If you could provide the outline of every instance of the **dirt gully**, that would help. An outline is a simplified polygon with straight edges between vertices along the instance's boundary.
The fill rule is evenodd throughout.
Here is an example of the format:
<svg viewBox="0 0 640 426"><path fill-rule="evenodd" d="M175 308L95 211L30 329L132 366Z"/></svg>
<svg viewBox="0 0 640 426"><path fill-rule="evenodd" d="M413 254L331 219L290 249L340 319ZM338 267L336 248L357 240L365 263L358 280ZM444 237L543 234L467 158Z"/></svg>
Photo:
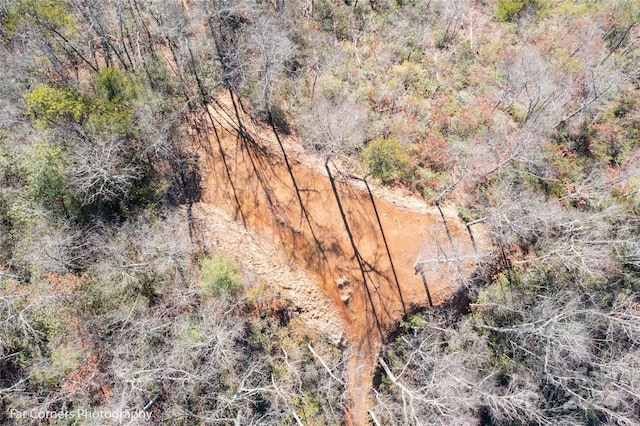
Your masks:
<svg viewBox="0 0 640 426"><path fill-rule="evenodd" d="M262 131L263 137L250 136L246 128L225 126L222 119L210 120L208 132L201 132L203 191L202 202L214 204L227 210L246 228L279 245L288 257L317 279L318 284L341 315L346 331L349 359L347 383L351 404L348 422L355 424L368 424L369 396L378 356L384 337L407 312L417 307L440 304L452 294L474 267L474 249L468 231L452 209L431 207L410 208L372 194L364 181L341 172L331 160L324 168L304 163L286 153L286 141L277 140L275 129L268 138L269 129ZM256 129L250 135L261 134Z"/></svg>

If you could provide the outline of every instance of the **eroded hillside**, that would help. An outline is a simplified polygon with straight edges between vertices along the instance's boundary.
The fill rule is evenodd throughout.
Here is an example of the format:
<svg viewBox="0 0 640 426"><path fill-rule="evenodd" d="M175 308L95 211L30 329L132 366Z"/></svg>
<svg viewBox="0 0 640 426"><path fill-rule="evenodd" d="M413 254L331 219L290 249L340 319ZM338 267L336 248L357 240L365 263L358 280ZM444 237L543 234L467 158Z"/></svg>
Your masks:
<svg viewBox="0 0 640 426"><path fill-rule="evenodd" d="M479 254L455 209L431 207L417 200L394 203L371 191L366 181L341 170L328 158L324 172L311 160L287 153L285 146L295 145L295 140L283 141L275 128L255 126L246 116L230 114L232 102L219 99L211 114L214 119L201 143L203 187L202 203L222 207L247 229L273 244L311 275L332 305L324 307L319 303L316 309L339 313L345 332L344 340L349 356L348 382L354 418L361 425L367 416L369 392L382 343L403 317L419 308L439 305L453 295L466 281L477 265ZM477 226L475 240L485 246L482 229ZM335 333L333 321L322 327L327 333ZM238 246L240 258L253 256ZM293 283L279 283L282 288L295 287ZM233 129L244 128L244 135ZM291 296L294 301L300 294Z"/></svg>

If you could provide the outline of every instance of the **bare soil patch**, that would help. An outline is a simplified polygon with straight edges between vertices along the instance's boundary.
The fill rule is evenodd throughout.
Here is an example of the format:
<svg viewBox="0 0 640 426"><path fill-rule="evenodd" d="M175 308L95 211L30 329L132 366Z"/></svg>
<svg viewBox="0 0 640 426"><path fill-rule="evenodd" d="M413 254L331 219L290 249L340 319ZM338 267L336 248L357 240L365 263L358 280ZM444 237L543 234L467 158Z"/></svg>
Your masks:
<svg viewBox="0 0 640 426"><path fill-rule="evenodd" d="M237 261L241 266L243 275L268 284L269 288L281 296L284 301L291 301L297 309L297 315L308 325L329 338L334 344L338 344L345 336L346 330L339 312L332 304L326 294L322 292L313 278L297 264L288 258L278 245L266 239L254 231L246 229L227 212L211 203L198 203L193 206L192 215L198 229L198 234L206 247L213 248L237 255Z"/></svg>
<svg viewBox="0 0 640 426"><path fill-rule="evenodd" d="M336 166L331 166L331 174L336 177L334 188L327 174L317 165L302 163L300 154L288 159L289 165L272 138L251 141L217 126L207 133L202 160L203 192L201 214L206 215L208 203L229 213L235 222L218 231L218 239L226 232L236 233L242 242L254 233L269 244L260 246L270 254L260 262L293 263L308 273L316 283L292 283L293 276L277 276L277 267L258 271L273 275L281 287L291 289L298 303L304 304L310 288L317 284L330 303L323 304L322 297L316 297L315 307L318 311L316 325L326 331L344 325L345 339L349 349L348 385L351 402L352 423L367 424L368 399L378 355L386 335L406 313L418 307L440 304L458 289L462 281L475 267L476 254L466 228L452 208L443 208L443 216L437 209L415 200L401 205L368 193L362 183L340 174ZM255 256L254 246L236 243L231 248L237 255ZM326 316L340 316L329 321Z"/></svg>

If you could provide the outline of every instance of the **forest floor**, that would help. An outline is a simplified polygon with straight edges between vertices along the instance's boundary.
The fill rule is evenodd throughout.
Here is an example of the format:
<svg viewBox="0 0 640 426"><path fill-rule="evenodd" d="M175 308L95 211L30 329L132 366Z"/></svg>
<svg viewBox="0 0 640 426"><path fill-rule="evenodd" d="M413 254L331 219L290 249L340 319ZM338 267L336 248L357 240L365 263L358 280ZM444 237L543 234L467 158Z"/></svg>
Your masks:
<svg viewBox="0 0 640 426"><path fill-rule="evenodd" d="M295 142L290 139L282 141L289 157L286 161L276 141L265 130L253 129L249 134L262 134L260 141L250 141L217 126L202 137L201 167L203 191L201 202L194 209L194 216L206 229L205 238L216 238L218 245L240 257L243 267L255 271L256 276L271 283L299 308L302 316L309 324L347 347L347 388L351 405L349 423L368 424L369 396L379 353L386 336L395 329L402 318L417 308L441 304L458 289L475 268L479 254L471 241L468 230L458 217L455 207L442 206L443 214L416 198L388 189L374 189L370 196L363 182L341 173L334 164L330 172L335 178L333 187L327 172L316 159L296 151ZM484 239L473 230L476 243Z"/></svg>

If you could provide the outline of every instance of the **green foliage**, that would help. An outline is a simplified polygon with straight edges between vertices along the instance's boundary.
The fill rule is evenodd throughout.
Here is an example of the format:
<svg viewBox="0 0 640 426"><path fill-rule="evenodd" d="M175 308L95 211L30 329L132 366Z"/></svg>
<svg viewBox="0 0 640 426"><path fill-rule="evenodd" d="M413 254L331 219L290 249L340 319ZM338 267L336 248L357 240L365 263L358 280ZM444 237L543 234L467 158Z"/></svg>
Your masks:
<svg viewBox="0 0 640 426"><path fill-rule="evenodd" d="M496 11L496 17L503 22L511 22L525 11L530 14L534 14L539 18L547 14L549 7L556 4L547 0L498 0Z"/></svg>
<svg viewBox="0 0 640 426"><path fill-rule="evenodd" d="M136 284L135 279L128 277L102 277L98 275L89 275L82 286L82 296L81 301L86 312L98 316L104 320L117 321L131 314L144 311L149 303L148 299L142 295L136 292Z"/></svg>
<svg viewBox="0 0 640 426"><path fill-rule="evenodd" d="M31 27L46 33L53 29L67 39L73 39L78 35L76 19L68 9L67 6L63 0L19 0L14 2L4 9L3 20L3 27L0 32L6 39L10 38L21 25Z"/></svg>
<svg viewBox="0 0 640 426"><path fill-rule="evenodd" d="M138 89L131 78L115 68L108 67L101 70L95 77L95 84L96 94L81 94L71 88L56 88L46 84L39 85L25 95L25 102L27 109L27 114L33 116L37 122L48 125L56 124L63 120L70 120L83 125L88 130L93 133L113 131L122 135L128 134L132 131L133 123L133 105L138 97Z"/></svg>
<svg viewBox="0 0 640 426"><path fill-rule="evenodd" d="M472 218L471 213L464 205L460 203L456 203L458 214L461 219L464 223L468 223L471 222Z"/></svg>
<svg viewBox="0 0 640 426"><path fill-rule="evenodd" d="M86 121L85 127L93 133L110 132L115 132L121 135L131 135L133 128L133 105L138 97L138 89L132 78L115 68L108 67L101 70L95 77L96 96L91 97L90 113Z"/></svg>
<svg viewBox="0 0 640 426"><path fill-rule="evenodd" d="M50 352L50 356L52 372L58 375L62 376L74 370L78 365L81 355L78 351L79 348L71 343L67 343L65 344L57 345L52 348Z"/></svg>
<svg viewBox="0 0 640 426"><path fill-rule="evenodd" d="M559 199L566 196L566 190L565 186L562 181L555 179L544 179L530 176L531 180L532 186L541 190L549 196L554 198Z"/></svg>
<svg viewBox="0 0 640 426"><path fill-rule="evenodd" d="M389 83L401 90L411 91L417 95L421 96L433 89L429 86L434 83L431 82L423 66L409 61L404 61L402 64L394 66L391 70L390 74L394 77Z"/></svg>
<svg viewBox="0 0 640 426"><path fill-rule="evenodd" d="M314 10L314 14L317 20L321 23L323 30L333 33L338 39L342 40L348 38L350 30L349 15L349 6L340 3L336 4L330 0L321 0L315 4Z"/></svg>
<svg viewBox="0 0 640 426"><path fill-rule="evenodd" d="M70 188L67 173L69 165L65 151L62 147L38 142L22 159L21 164L26 181L25 190L31 200L42 205L52 211L62 211L66 216L75 217L79 212L79 205Z"/></svg>
<svg viewBox="0 0 640 426"><path fill-rule="evenodd" d="M508 305L511 297L511 288L513 284L517 284L521 278L515 271L508 271L507 272L499 274L494 282L488 287L480 292L478 296L478 303L495 303Z"/></svg>
<svg viewBox="0 0 640 426"><path fill-rule="evenodd" d="M43 391L50 389L58 385L60 379L77 368L80 357L79 348L70 343L68 344L55 345L50 348L48 355L48 359L41 360L35 367L32 372L32 376L30 383L35 385Z"/></svg>
<svg viewBox="0 0 640 426"><path fill-rule="evenodd" d="M417 314L411 314L407 317L407 321L410 326L414 328L419 328L424 326L427 322L423 317Z"/></svg>
<svg viewBox="0 0 640 426"><path fill-rule="evenodd" d="M517 13L524 7L525 1L509 0L498 0L496 12L496 16L500 21L505 22L511 22L514 18Z"/></svg>
<svg viewBox="0 0 640 426"><path fill-rule="evenodd" d="M131 134L133 130L133 110L123 105L119 105L115 103L98 103L93 106L91 114L88 117L85 124L86 129L95 134L107 132L114 132L123 136Z"/></svg>
<svg viewBox="0 0 640 426"><path fill-rule="evenodd" d="M170 71L165 67L161 59L156 54L149 54L144 60L146 64L145 69L145 73L148 83L152 90L171 96L174 94L175 89L172 84Z"/></svg>
<svg viewBox="0 0 640 426"><path fill-rule="evenodd" d="M96 90L105 102L110 103L130 103L133 99L137 98L137 94L136 87L128 76L116 68L112 67L108 67L99 71L95 77Z"/></svg>
<svg viewBox="0 0 640 426"><path fill-rule="evenodd" d="M512 118L516 123L522 123L524 120L526 116L526 111L520 106L514 103L512 103L506 107L506 111Z"/></svg>
<svg viewBox="0 0 640 426"><path fill-rule="evenodd" d="M579 2L569 0L561 1L552 1L545 1L545 6L549 6L539 15L544 15L544 17L551 16L565 16L575 18L581 18L592 10L598 3L591 0Z"/></svg>
<svg viewBox="0 0 640 426"><path fill-rule="evenodd" d="M79 122L86 111L86 107L81 96L76 91L66 88L58 89L46 84L43 84L36 87L30 92L25 94L25 98L27 109L27 114L44 123L54 123L65 118Z"/></svg>
<svg viewBox="0 0 640 426"><path fill-rule="evenodd" d="M640 16L640 5L637 1L627 0L616 4L609 18L611 21L611 27L605 35L604 39L609 49L612 49L623 42L626 37L628 41L633 39L627 33L629 29L636 25Z"/></svg>
<svg viewBox="0 0 640 426"><path fill-rule="evenodd" d="M369 143L363 152L362 157L370 172L374 176L381 179L384 184L389 184L401 178L406 172L409 162L409 157L404 151L398 141L394 139L378 139Z"/></svg>
<svg viewBox="0 0 640 426"><path fill-rule="evenodd" d="M223 254L218 253L212 258L204 258L199 260L200 266L201 286L204 293L219 297L228 296L232 297L236 296L240 293L242 286L242 280L239 272L239 268L231 258Z"/></svg>
<svg viewBox="0 0 640 426"><path fill-rule="evenodd" d="M443 183L446 181L448 174L441 172L437 172L429 168L423 167L415 167L408 173L403 182L411 189L417 191L424 199L431 199L438 195L438 192L441 191Z"/></svg>

